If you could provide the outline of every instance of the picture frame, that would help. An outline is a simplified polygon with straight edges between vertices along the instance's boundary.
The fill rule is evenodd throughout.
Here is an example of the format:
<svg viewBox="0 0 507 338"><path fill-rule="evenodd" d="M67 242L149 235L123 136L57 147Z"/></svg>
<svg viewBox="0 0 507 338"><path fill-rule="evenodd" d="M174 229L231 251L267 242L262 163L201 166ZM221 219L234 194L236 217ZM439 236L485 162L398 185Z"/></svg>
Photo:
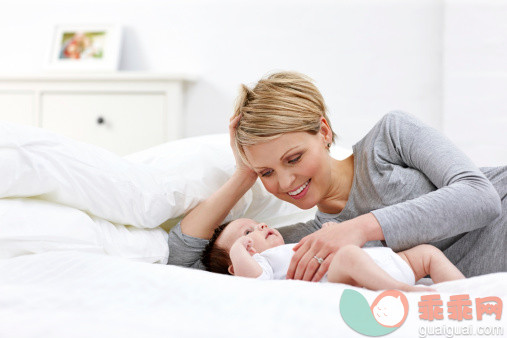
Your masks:
<svg viewBox="0 0 507 338"><path fill-rule="evenodd" d="M112 72L118 70L121 42L121 26L114 24L63 24L55 26L51 43L50 51L45 69L52 71L89 72L93 71L104 72Z"/></svg>

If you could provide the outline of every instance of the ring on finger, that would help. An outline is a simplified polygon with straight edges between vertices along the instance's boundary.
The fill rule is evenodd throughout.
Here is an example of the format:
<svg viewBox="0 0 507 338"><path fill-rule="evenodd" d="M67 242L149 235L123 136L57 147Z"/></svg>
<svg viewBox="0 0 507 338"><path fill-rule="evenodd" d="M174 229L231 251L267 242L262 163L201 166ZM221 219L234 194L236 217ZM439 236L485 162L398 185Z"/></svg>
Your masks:
<svg viewBox="0 0 507 338"><path fill-rule="evenodd" d="M319 264L322 264L324 260L323 258L317 257L316 255L312 258L316 259Z"/></svg>

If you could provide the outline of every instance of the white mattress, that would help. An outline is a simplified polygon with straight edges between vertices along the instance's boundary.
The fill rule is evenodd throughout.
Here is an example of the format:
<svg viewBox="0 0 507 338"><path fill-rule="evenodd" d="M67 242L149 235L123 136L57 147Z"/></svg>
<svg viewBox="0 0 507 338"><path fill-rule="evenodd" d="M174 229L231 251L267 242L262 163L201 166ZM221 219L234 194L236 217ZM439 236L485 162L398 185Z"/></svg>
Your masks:
<svg viewBox="0 0 507 338"><path fill-rule="evenodd" d="M370 304L379 293L340 284L311 283L298 281L264 281L221 275L178 267L130 261L126 259L98 254L71 251L35 254L0 260L0 337L193 337L197 336L240 337L266 336L281 337L364 337L349 328L340 315L339 302L343 289L358 290ZM477 297L496 296L507 300L506 273L498 273L463 280L434 285L445 304L451 295L468 294L472 300ZM405 293L409 302L409 312L405 323L387 337L418 337L421 326L476 327L503 327L505 335L506 314L499 322L489 315L479 322L474 312L473 320L462 322L451 321L445 316L444 320L429 322L418 319L418 302L424 293Z"/></svg>

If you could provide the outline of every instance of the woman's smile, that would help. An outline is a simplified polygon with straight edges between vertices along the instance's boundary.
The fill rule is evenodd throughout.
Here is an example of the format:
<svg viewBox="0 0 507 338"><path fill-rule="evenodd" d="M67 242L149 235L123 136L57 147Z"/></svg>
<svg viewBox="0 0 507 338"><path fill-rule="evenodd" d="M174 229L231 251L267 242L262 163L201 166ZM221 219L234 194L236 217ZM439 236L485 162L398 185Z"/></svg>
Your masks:
<svg viewBox="0 0 507 338"><path fill-rule="evenodd" d="M299 199L303 198L306 194L309 188L310 183L311 179L310 179L296 189L293 190L287 193L290 196L295 199Z"/></svg>

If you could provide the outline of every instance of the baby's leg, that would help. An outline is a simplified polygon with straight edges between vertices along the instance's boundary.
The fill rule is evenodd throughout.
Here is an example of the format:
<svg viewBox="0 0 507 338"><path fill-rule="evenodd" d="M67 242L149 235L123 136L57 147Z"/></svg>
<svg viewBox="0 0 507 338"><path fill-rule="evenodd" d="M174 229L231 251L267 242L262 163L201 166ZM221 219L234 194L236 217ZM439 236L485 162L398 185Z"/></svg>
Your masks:
<svg viewBox="0 0 507 338"><path fill-rule="evenodd" d="M330 265L328 272L328 281L332 282L349 284L355 286L361 286L373 290L398 289L404 291L424 291L424 289L411 286L397 280L392 277L374 262L372 258L363 250L359 246L348 245L339 249L335 255Z"/></svg>
<svg viewBox="0 0 507 338"><path fill-rule="evenodd" d="M416 281L428 275L432 278L433 282L437 283L461 279L465 278L463 274L453 265L441 251L432 245L423 244L398 253L399 256L407 262L414 272Z"/></svg>

